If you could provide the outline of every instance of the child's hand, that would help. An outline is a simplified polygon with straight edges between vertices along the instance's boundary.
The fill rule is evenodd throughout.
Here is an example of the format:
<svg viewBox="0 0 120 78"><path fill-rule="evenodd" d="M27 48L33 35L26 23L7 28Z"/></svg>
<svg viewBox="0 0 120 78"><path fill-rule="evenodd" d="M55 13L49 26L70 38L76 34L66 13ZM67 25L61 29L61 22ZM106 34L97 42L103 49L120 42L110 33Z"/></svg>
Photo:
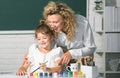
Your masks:
<svg viewBox="0 0 120 78"><path fill-rule="evenodd" d="M59 59L55 61L56 66L61 65L59 64L61 60L61 59Z"/></svg>
<svg viewBox="0 0 120 78"><path fill-rule="evenodd" d="M21 76L22 76L27 74L26 69L24 67L20 67L17 73L15 74Z"/></svg>
<svg viewBox="0 0 120 78"><path fill-rule="evenodd" d="M47 68L45 63L40 63L40 67L45 73L47 70Z"/></svg>

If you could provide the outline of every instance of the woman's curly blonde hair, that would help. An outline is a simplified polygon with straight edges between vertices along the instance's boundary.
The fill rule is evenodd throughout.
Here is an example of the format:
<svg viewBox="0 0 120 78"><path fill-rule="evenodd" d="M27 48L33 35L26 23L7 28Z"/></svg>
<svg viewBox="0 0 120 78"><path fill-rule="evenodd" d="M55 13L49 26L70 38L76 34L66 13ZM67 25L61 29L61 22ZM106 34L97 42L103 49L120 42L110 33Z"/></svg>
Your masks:
<svg viewBox="0 0 120 78"><path fill-rule="evenodd" d="M68 41L69 40L70 40L75 37L75 29L77 25L76 26L75 14L73 10L64 3L60 2L56 2L50 1L52 2L49 2L47 6L44 7L44 11L43 14L46 19L48 15L58 14L62 16L64 20L65 24L63 25L65 25L63 31L64 32L66 33Z"/></svg>

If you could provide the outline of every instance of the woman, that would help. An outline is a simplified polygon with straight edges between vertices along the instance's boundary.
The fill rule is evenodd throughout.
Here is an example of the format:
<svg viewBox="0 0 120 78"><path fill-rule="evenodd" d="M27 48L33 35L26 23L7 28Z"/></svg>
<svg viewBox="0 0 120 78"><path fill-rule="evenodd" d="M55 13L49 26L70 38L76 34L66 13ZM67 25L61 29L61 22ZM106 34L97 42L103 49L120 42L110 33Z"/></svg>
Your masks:
<svg viewBox="0 0 120 78"><path fill-rule="evenodd" d="M63 47L66 47L68 50L62 55L61 59L62 60L58 63L63 65L63 64L67 65L69 62L71 58L76 59L77 59L83 56L93 55L94 51L95 53L96 47L93 36L91 28L89 23L87 19L84 17L80 15L76 15L72 9L64 3L60 2L49 2L44 8L44 13L43 13L45 18L47 22L51 28L52 29L56 32L56 40L57 44L58 44Z"/></svg>

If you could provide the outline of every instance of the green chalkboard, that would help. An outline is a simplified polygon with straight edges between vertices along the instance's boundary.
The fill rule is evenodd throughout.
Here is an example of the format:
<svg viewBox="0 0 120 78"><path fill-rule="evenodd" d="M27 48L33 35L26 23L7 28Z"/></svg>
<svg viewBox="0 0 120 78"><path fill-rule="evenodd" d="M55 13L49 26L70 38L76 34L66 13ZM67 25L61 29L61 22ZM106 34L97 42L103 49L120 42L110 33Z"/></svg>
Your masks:
<svg viewBox="0 0 120 78"><path fill-rule="evenodd" d="M36 27L35 26L39 24L39 19L42 18L43 18L43 9L45 5L47 5L48 2L52 0L49 0L0 0L0 31L5 30L32 30ZM80 14L84 16L86 16L86 0L53 0L54 1L59 1L64 2L72 8L75 12Z"/></svg>

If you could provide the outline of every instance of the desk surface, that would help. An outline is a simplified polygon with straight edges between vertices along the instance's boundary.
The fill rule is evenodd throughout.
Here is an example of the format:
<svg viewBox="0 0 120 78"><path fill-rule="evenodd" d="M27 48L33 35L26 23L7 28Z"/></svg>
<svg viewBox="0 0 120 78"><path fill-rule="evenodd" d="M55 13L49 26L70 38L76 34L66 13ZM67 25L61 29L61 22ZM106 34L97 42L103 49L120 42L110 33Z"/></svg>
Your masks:
<svg viewBox="0 0 120 78"><path fill-rule="evenodd" d="M17 76L13 74L0 74L0 78L32 78L34 77L30 77L26 75L27 76ZM41 77L44 78L81 78L79 77ZM38 78L42 78L40 77L35 77ZM83 77L82 76L82 78L83 78Z"/></svg>
<svg viewBox="0 0 120 78"><path fill-rule="evenodd" d="M18 76L11 74L3 74L5 75L1 74L0 73L0 78L85 78L83 77L35 77L23 76ZM100 78L102 77L98 77L96 78Z"/></svg>

